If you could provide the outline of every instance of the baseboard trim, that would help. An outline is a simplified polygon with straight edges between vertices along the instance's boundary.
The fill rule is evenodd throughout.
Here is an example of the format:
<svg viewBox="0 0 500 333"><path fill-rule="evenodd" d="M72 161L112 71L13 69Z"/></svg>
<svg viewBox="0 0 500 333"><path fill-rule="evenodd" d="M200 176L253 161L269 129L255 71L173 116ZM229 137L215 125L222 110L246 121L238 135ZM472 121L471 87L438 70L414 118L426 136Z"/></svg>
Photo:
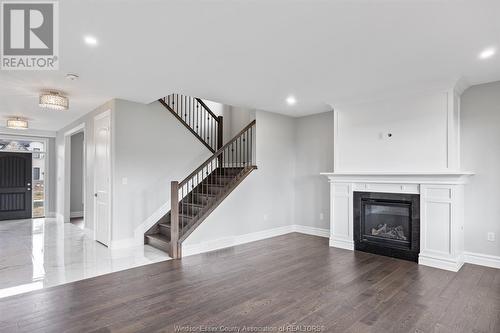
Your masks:
<svg viewBox="0 0 500 333"><path fill-rule="evenodd" d="M328 238L330 237L330 233L329 229L325 229L321 228L307 226L301 225L293 225L292 228L295 232L316 236Z"/></svg>
<svg viewBox="0 0 500 333"><path fill-rule="evenodd" d="M496 256L490 255L471 252L464 252L464 261L467 263L484 266L500 269L500 256Z"/></svg>
<svg viewBox="0 0 500 333"><path fill-rule="evenodd" d="M82 217L84 216L84 212L82 211L79 211L75 212L70 212L70 218L75 218Z"/></svg>
<svg viewBox="0 0 500 333"><path fill-rule="evenodd" d="M278 236L294 232L293 225L281 227L255 232L241 235L231 236L209 241L196 244L182 244L182 253L183 257L212 251L234 246L256 241Z"/></svg>
<svg viewBox="0 0 500 333"><path fill-rule="evenodd" d="M354 249L354 241L352 240L342 239L332 236L330 237L329 246L332 247L339 248L353 251Z"/></svg>
<svg viewBox="0 0 500 333"><path fill-rule="evenodd" d="M419 255L418 264L435 268L442 269L455 272L458 272L464 263L463 258L459 257L456 259L443 258L433 255L424 254L420 253Z"/></svg>

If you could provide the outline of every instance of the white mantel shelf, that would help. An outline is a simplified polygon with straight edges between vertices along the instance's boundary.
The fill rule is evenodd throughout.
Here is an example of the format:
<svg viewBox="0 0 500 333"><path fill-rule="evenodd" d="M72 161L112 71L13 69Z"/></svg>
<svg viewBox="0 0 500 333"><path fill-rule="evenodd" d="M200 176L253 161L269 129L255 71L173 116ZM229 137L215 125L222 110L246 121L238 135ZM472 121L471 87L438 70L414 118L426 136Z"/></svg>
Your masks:
<svg viewBox="0 0 500 333"><path fill-rule="evenodd" d="M341 182L389 183L425 184L465 184L470 176L474 175L474 173L469 171L430 171L400 172L361 171L339 171L341 172L322 173L320 174L328 177L330 181Z"/></svg>
<svg viewBox="0 0 500 333"><path fill-rule="evenodd" d="M330 246L351 250L354 250L353 217L353 193L357 191L366 192L407 193L420 195L420 245L419 264L454 271L458 271L464 263L463 206L464 194L464 185L474 173L467 171L430 171L412 172L342 171L341 172L323 173L321 175L328 177L331 187Z"/></svg>

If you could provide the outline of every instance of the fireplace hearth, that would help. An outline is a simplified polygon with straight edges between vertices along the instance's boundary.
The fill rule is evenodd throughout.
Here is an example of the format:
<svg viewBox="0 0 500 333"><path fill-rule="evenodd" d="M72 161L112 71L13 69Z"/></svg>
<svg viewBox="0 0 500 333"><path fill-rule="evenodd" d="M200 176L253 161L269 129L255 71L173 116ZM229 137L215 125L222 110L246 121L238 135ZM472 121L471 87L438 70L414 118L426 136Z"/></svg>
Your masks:
<svg viewBox="0 0 500 333"><path fill-rule="evenodd" d="M354 224L354 246L356 250L388 256L418 262L418 256L420 248L420 196L416 194L390 193L366 192L353 192Z"/></svg>

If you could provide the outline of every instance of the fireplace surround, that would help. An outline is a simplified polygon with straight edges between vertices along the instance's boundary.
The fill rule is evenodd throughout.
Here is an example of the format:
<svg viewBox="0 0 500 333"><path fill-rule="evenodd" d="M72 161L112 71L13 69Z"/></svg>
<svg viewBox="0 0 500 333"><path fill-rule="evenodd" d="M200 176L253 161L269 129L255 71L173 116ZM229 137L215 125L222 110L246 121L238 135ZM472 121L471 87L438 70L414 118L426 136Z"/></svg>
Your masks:
<svg viewBox="0 0 500 333"><path fill-rule="evenodd" d="M419 241L418 264L454 271L458 271L464 263L464 185L473 173L460 171L416 172L371 172L356 171L352 172L344 172L322 173L329 178L330 186L330 246L350 250L355 250L355 223L354 196L356 192L368 193L405 194L419 196ZM401 230L395 230L396 226L387 225L384 229L384 223L378 223L373 227L378 235L398 234ZM383 208L375 207L374 212L380 212Z"/></svg>
<svg viewBox="0 0 500 333"><path fill-rule="evenodd" d="M353 192L353 205L354 249L362 251L418 262L418 258L420 246L420 195L416 194L392 193L364 192Z"/></svg>

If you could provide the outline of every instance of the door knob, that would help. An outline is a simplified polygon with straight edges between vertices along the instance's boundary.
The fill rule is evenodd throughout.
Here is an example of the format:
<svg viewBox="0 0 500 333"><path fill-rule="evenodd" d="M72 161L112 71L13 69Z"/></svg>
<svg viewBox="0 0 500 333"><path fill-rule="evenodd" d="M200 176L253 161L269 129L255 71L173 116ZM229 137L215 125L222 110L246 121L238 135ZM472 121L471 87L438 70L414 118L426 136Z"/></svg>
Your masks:
<svg viewBox="0 0 500 333"><path fill-rule="evenodd" d="M98 194L96 193L94 195L97 199Z"/></svg>

